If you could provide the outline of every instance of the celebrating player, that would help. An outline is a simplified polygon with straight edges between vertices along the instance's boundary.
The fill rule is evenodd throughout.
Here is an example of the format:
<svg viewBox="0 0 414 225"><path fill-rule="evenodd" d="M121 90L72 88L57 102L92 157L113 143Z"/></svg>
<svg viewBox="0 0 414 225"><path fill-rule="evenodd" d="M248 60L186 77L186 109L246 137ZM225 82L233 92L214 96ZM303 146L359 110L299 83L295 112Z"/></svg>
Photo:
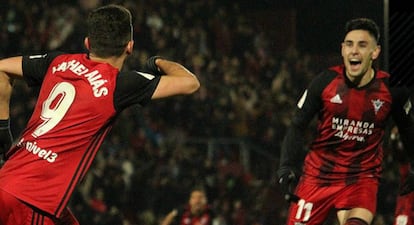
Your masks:
<svg viewBox="0 0 414 225"><path fill-rule="evenodd" d="M278 170L279 182L288 199L296 200L290 206L287 225L319 225L326 221L330 212L335 211L340 225L367 225L372 223L376 210L378 185L382 170L381 166L383 157L382 142L388 118L392 117L399 129L407 149L413 149L414 123L409 114L411 110L407 90L403 87L390 87L388 83L390 75L386 72L373 68L373 62L380 56L379 33L379 28L373 20L366 18L357 18L346 22L344 39L341 45L341 53L343 60L343 65L334 66L315 77L297 104L297 110L283 142L280 165ZM303 147L306 127L316 114L318 119L316 136L306 155ZM293 196L290 192L290 188L299 176L302 172Z"/></svg>
<svg viewBox="0 0 414 225"><path fill-rule="evenodd" d="M145 72L129 71L121 72L125 59L133 51L132 22L131 13L126 8L115 5L107 5L93 10L87 18L88 34L84 41L89 54L67 54L54 52L45 54L12 57L0 60L1 82L0 96L7 96L0 99L4 105L11 92L10 77L24 79L29 86L42 86L32 115L26 127L16 142L6 153L6 162L0 170L0 225L57 224L79 224L66 206L76 186L87 172L97 152L118 114L127 107L136 104L147 105L151 100L181 94L191 94L199 88L200 84L195 75L180 64L158 57L148 59Z"/></svg>

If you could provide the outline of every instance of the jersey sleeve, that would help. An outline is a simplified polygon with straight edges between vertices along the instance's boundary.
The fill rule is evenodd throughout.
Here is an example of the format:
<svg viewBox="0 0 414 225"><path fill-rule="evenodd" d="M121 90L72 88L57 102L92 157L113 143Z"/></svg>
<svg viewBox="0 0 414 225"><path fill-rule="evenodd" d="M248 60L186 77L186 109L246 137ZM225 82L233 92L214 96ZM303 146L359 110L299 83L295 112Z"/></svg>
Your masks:
<svg viewBox="0 0 414 225"><path fill-rule="evenodd" d="M160 80L160 76L155 76L147 73L135 71L131 71L127 72L122 72L118 75L117 80L114 96L114 106L117 111L121 111L127 107L136 104L143 106L149 103L154 92Z"/></svg>
<svg viewBox="0 0 414 225"><path fill-rule="evenodd" d="M314 78L298 102L293 118L282 143L280 163L280 169L295 169L298 173L299 168L302 163L305 152L305 132L310 123L317 113L322 109L323 105L321 96L323 91L328 84L334 77L326 73L323 73Z"/></svg>
<svg viewBox="0 0 414 225"><path fill-rule="evenodd" d="M48 53L41 55L27 55L23 56L22 64L23 76L24 79L30 87L40 86L52 61L58 56L65 53L61 52L50 52L52 53Z"/></svg>

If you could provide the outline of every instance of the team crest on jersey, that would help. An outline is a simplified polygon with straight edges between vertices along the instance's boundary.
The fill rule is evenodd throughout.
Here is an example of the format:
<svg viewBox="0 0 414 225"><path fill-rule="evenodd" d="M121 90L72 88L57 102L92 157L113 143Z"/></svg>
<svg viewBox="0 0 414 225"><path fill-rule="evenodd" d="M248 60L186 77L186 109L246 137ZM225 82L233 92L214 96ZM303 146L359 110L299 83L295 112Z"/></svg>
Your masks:
<svg viewBox="0 0 414 225"><path fill-rule="evenodd" d="M372 103L374 107L375 114L377 114L377 113L382 106L383 106L384 102L384 101L379 100L381 99L377 99L375 100L371 100Z"/></svg>

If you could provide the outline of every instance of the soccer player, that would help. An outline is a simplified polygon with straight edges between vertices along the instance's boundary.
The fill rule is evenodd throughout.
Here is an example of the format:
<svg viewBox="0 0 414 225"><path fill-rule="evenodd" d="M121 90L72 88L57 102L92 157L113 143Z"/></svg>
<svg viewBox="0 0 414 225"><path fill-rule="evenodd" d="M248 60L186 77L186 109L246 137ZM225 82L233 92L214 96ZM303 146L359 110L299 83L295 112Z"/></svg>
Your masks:
<svg viewBox="0 0 414 225"><path fill-rule="evenodd" d="M290 205L287 222L288 225L320 225L326 221L331 211L335 212L340 225L370 225L376 212L378 186L382 170L381 166L383 155L382 142L388 119L392 117L399 130L407 149L413 149L414 123L410 115L409 93L405 86L390 87L388 83L390 75L383 71L374 68L373 63L380 55L379 34L379 28L373 20L366 18L356 18L347 22L345 26L345 35L341 45L342 65L334 66L319 74L308 86L298 103L296 111L282 144L280 165L278 170L279 184L288 200L294 200ZM316 136L310 145L307 152L304 147L306 128L316 115L318 119ZM290 194L290 186L295 186L294 195ZM296 187L294 181L301 175Z"/></svg>
<svg viewBox="0 0 414 225"><path fill-rule="evenodd" d="M190 196L188 202L184 207L180 207L176 209L174 209L162 220L161 225L177 225L181 224L196 225L212 225L213 220L215 215L210 207L209 207L206 194L204 190L200 188L196 188L191 191Z"/></svg>
<svg viewBox="0 0 414 225"><path fill-rule="evenodd" d="M180 64L160 57L151 57L146 64L146 73L134 71L121 71L124 61L133 49L132 24L131 13L126 8L115 5L106 5L92 11L87 18L88 34L84 41L85 46L88 50L87 54L73 54L53 53L6 58L0 61L0 76L7 76L15 78L23 78L29 86L42 86L32 115L26 127L16 142L6 153L6 162L0 170L0 225L57 224L79 224L66 206L76 186L87 172L97 152L118 114L133 104L146 105L152 100L177 95L194 93L199 88L200 84L196 76ZM6 92L1 88L0 92Z"/></svg>

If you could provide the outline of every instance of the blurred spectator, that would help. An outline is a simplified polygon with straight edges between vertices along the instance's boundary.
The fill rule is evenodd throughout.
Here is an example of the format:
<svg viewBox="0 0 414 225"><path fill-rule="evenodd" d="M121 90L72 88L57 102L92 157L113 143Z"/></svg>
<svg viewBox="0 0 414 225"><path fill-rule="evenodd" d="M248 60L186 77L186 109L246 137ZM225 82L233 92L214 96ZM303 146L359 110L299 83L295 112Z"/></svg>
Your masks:
<svg viewBox="0 0 414 225"><path fill-rule="evenodd" d="M161 225L180 225L184 224L189 225L212 225L213 220L215 215L211 208L208 204L207 196L204 190L200 188L196 188L191 191L188 202L184 207L178 207L174 209L169 213L162 219Z"/></svg>

